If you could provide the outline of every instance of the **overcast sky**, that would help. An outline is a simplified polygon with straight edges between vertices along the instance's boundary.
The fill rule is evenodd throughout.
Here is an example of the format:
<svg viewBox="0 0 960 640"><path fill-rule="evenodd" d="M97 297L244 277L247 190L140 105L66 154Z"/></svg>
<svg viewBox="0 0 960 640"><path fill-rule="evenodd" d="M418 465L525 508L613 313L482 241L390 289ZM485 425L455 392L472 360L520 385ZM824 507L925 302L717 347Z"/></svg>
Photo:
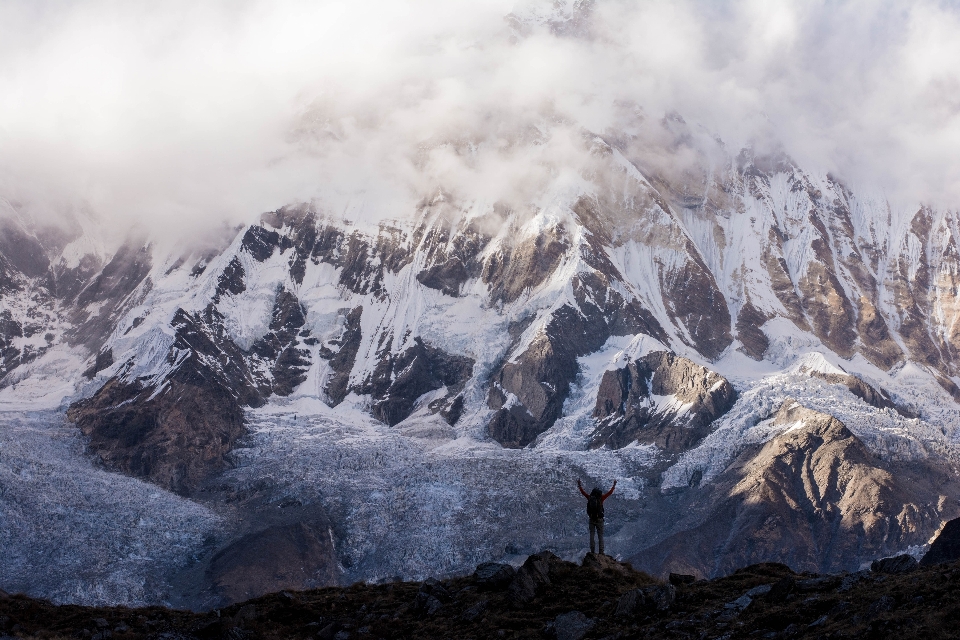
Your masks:
<svg viewBox="0 0 960 640"><path fill-rule="evenodd" d="M860 188L879 189L898 200L960 209L960 5L950 2L881 0L788 2L761 0L730 2L596 0L588 16L557 25L577 15L573 2L416 0L160 2L6 0L0 4L0 194L37 214L83 206L122 226L137 221L151 229L191 229L223 220L241 221L289 202L317 198L331 207L362 206L369 216L402 216L423 192L441 185L466 197L490 198L519 192L562 164L576 165L576 130L600 132L623 126L625 104L655 119L675 110L688 122L720 137L729 149L774 138L800 163L815 171L834 171ZM525 144L538 122L542 145Z"/></svg>

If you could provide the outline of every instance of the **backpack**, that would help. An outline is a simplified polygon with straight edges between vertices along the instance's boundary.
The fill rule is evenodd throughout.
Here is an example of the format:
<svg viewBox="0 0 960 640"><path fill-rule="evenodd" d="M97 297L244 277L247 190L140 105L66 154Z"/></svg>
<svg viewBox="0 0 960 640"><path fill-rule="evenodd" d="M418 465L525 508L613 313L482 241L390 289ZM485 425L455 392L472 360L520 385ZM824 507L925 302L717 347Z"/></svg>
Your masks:
<svg viewBox="0 0 960 640"><path fill-rule="evenodd" d="M594 491L589 496L587 504L587 513L590 519L595 520L604 518L604 512L602 495L598 491Z"/></svg>

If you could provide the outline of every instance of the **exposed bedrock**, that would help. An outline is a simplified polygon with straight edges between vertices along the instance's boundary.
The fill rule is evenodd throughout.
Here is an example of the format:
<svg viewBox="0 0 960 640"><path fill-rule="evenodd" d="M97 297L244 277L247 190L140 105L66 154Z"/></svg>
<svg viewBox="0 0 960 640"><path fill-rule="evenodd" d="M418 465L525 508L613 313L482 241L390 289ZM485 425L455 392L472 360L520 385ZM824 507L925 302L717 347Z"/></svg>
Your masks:
<svg viewBox="0 0 960 640"><path fill-rule="evenodd" d="M245 364L242 352L223 334L222 317L211 304L203 314L191 315L179 309L172 322L177 334L167 360L175 366L165 379L147 387L138 379L124 379L120 371L90 398L73 404L67 415L89 439L88 450L110 468L143 478L182 494L188 494L210 474L228 466L225 456L245 431L242 406L260 406L262 402L259 389Z"/></svg>
<svg viewBox="0 0 960 640"><path fill-rule="evenodd" d="M921 566L926 566L947 563L952 563L960 560L960 518L956 518L945 523L928 550L920 561Z"/></svg>
<svg viewBox="0 0 960 640"><path fill-rule="evenodd" d="M689 241L686 247L689 258L681 268L670 270L660 269L660 286L664 305L674 322L685 328L697 350L710 360L717 358L732 342L730 312L713 276L697 255L696 248Z"/></svg>
<svg viewBox="0 0 960 640"><path fill-rule="evenodd" d="M681 499L685 518L673 529L677 532L630 559L633 564L661 575L674 570L706 576L725 575L748 563L779 560L797 571L833 572L858 570L864 560L896 555L909 546L924 544L945 518L954 517L958 509L938 497L951 491L956 483L950 470L931 461L918 466L888 464L874 456L840 421L829 415L804 408L792 399L786 400L776 415L773 423L786 429L768 442L747 448L708 486L690 490Z"/></svg>
<svg viewBox="0 0 960 640"><path fill-rule="evenodd" d="M491 300L495 302L510 303L515 301L526 291L538 286L552 274L559 264L570 245L566 230L562 224L557 225L501 248L489 256L483 268L482 281L489 286Z"/></svg>
<svg viewBox="0 0 960 640"><path fill-rule="evenodd" d="M607 249L630 239L648 247L655 253L652 261L663 304L672 322L686 334L683 338L709 359L717 358L732 342L730 311L714 276L703 261L700 252L671 212L670 205L656 192L642 191L624 199L605 196L579 198L572 208L580 222L588 232L581 254L586 263L612 281L626 281L607 255ZM621 184L611 192L619 193L626 185ZM664 257L656 256L659 252L665 252ZM632 229L625 234L621 229Z"/></svg>
<svg viewBox="0 0 960 640"><path fill-rule="evenodd" d="M93 351L99 350L120 319L129 301L128 297L143 284L150 285L148 277L152 264L149 247L142 242L130 241L123 245L98 274L78 293L75 307L69 317L75 326L66 335L72 343L85 345Z"/></svg>
<svg viewBox="0 0 960 640"><path fill-rule="evenodd" d="M23 337L23 328L22 323L14 319L9 310L3 310L0 314L0 383L7 374L24 362L22 350L16 346L15 339Z"/></svg>
<svg viewBox="0 0 960 640"><path fill-rule="evenodd" d="M452 355L430 345L417 336L413 345L399 354L385 353L368 379L356 391L360 394L370 394L374 400L372 411L374 417L392 426L402 421L412 413L417 399L426 393L447 387L446 399L452 404L473 372L474 361L468 357ZM452 423L459 415L459 409L452 413L448 410L444 417Z"/></svg>
<svg viewBox="0 0 960 640"><path fill-rule="evenodd" d="M844 386L854 395L873 407L881 409L888 408L895 410L903 416L909 418L917 417L911 411L896 404L884 389L875 387L858 377L848 374L833 374L814 371L808 371L809 375L826 381L832 384L839 384Z"/></svg>
<svg viewBox="0 0 960 640"><path fill-rule="evenodd" d="M0 218L0 253L4 258L9 270L18 272L29 278L39 277L45 275L50 267L50 263L43 246L35 236L27 233L17 224L12 220Z"/></svg>
<svg viewBox="0 0 960 640"><path fill-rule="evenodd" d="M289 395L300 384L306 379L306 373L310 366L309 350L301 347L301 338L309 337L309 331L301 330L305 323L305 311L294 294L282 288L276 298L268 333L255 342L251 349L251 368L258 381L261 396L266 397L273 393L283 396Z"/></svg>
<svg viewBox="0 0 960 640"><path fill-rule="evenodd" d="M349 380L362 339L361 320L363 309L362 305L352 309L342 309L341 312L345 318L342 332L339 337L326 343L321 347L319 355L329 360L329 366L332 372L328 379L325 391L329 403L334 406L343 401L349 390ZM330 347L336 347L338 351L333 351Z"/></svg>
<svg viewBox="0 0 960 640"><path fill-rule="evenodd" d="M241 294L246 290L245 277L245 271L239 259L235 256L224 270L222 274L218 277L218 282L213 301L218 303L221 296L226 293L237 295Z"/></svg>
<svg viewBox="0 0 960 640"><path fill-rule="evenodd" d="M287 589L299 590L338 585L340 576L335 549L326 523L301 522L287 525L275 525L243 537L218 552L211 560L206 576L219 598L219 605L223 606Z"/></svg>
<svg viewBox="0 0 960 640"><path fill-rule="evenodd" d="M594 415L598 423L591 442L592 447L620 448L634 442L654 444L668 453L679 453L692 447L709 433L711 424L730 409L736 401L736 391L724 377L673 353L660 351L648 354L622 368L606 371L601 379Z"/></svg>
<svg viewBox="0 0 960 640"><path fill-rule="evenodd" d="M540 331L522 353L505 363L494 376L488 398L488 406L496 411L488 427L490 436L506 447L519 448L530 444L562 415L563 404L569 394L570 385L578 374L577 358L599 349L611 335L630 335L641 333L655 336L666 342L668 338L653 316L634 301L627 301L614 290L604 275L594 272L578 275L573 282L574 293L579 309L566 305L555 311L546 327Z"/></svg>
<svg viewBox="0 0 960 640"><path fill-rule="evenodd" d="M443 262L434 265L417 274L417 280L426 287L440 291L445 294L454 297L459 296L461 286L470 278L465 266L459 258L453 257Z"/></svg>
<svg viewBox="0 0 960 640"><path fill-rule="evenodd" d="M88 450L108 468L142 478L181 494L188 494L213 472L228 467L225 457L239 437L244 434L243 413L235 397L220 386L194 380L171 380L159 395L154 396L154 389L114 378L101 388L93 398L73 404L67 414L89 439Z"/></svg>

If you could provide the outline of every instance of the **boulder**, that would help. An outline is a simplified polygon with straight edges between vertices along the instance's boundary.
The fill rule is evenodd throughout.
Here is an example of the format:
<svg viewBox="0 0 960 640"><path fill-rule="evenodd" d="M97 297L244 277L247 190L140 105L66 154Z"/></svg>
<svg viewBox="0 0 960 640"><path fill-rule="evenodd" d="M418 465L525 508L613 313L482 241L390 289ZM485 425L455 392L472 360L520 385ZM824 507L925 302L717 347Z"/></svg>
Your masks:
<svg viewBox="0 0 960 640"><path fill-rule="evenodd" d="M629 590L620 597L614 616L619 617L632 617L644 610L654 609L658 611L664 611L670 608L676 599L676 590L674 586L669 584L664 584Z"/></svg>
<svg viewBox="0 0 960 640"><path fill-rule="evenodd" d="M609 570L622 575L626 575L633 572L632 566L627 563L622 563L607 555L588 552L585 556L582 562L583 567L599 571Z"/></svg>
<svg viewBox="0 0 960 640"><path fill-rule="evenodd" d="M645 597L640 589L633 589L621 595L614 613L615 617L633 617L639 609L645 604Z"/></svg>
<svg viewBox="0 0 960 640"><path fill-rule="evenodd" d="M437 580L433 578L429 578L422 583L414 601L414 608L419 611L428 615L434 615L442 608L443 604L451 600L452 596L448 590Z"/></svg>
<svg viewBox="0 0 960 640"><path fill-rule="evenodd" d="M559 559L553 553L547 551L529 556L511 581L508 588L508 598L515 606L525 604L534 599L542 586L550 584L549 573L550 562Z"/></svg>
<svg viewBox="0 0 960 640"><path fill-rule="evenodd" d="M893 557L885 558L873 561L871 565L871 570L875 573L893 574L906 573L914 570L918 567L918 563L912 556L905 554Z"/></svg>
<svg viewBox="0 0 960 640"><path fill-rule="evenodd" d="M946 523L926 553L920 561L919 565L926 566L952 562L960 560L960 517Z"/></svg>
<svg viewBox="0 0 960 640"><path fill-rule="evenodd" d="M477 588L493 590L500 589L507 587L516 574L516 570L513 566L503 563L487 562L478 565L473 576Z"/></svg>

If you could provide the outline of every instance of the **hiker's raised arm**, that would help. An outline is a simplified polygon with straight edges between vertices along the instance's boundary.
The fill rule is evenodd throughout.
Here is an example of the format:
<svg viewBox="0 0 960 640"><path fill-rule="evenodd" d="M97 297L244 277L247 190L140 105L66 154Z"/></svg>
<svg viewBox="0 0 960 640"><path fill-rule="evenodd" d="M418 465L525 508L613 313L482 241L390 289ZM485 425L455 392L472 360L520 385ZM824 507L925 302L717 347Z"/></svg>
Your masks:
<svg viewBox="0 0 960 640"><path fill-rule="evenodd" d="M580 480L581 479L578 479L577 484L579 490L583 496L589 499L589 495L584 489Z"/></svg>
<svg viewBox="0 0 960 640"><path fill-rule="evenodd" d="M602 499L605 500L611 495L612 495L615 489L616 485L616 481L615 479L611 488L607 493L602 496Z"/></svg>

